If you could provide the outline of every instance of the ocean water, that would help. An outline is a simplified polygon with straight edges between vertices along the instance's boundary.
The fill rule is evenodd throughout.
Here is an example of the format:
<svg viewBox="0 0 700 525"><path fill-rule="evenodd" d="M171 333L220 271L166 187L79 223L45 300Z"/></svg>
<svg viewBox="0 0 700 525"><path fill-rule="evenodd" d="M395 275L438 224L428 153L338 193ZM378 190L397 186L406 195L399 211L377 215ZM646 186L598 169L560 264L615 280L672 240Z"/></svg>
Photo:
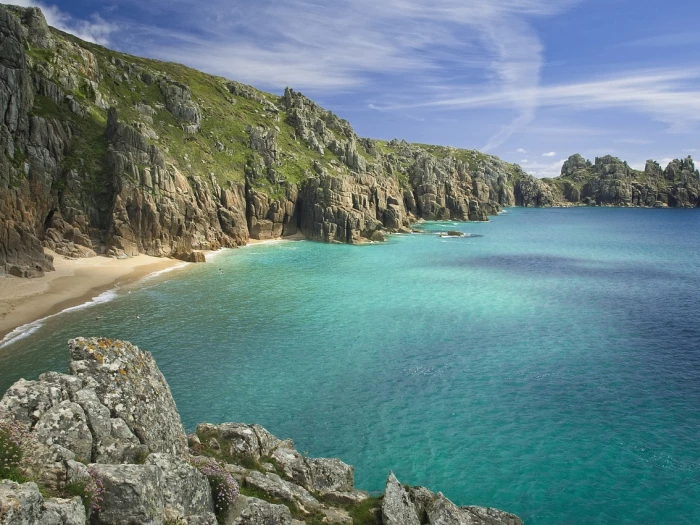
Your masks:
<svg viewBox="0 0 700 525"><path fill-rule="evenodd" d="M81 335L127 339L152 352L169 383L188 431L199 422L243 421L260 423L280 437L293 437L298 449L314 456L339 457L355 466L357 487L380 491L391 468L403 483L424 485L442 492L457 503L491 506L519 514L527 524L700 524L700 210L578 209L511 209L487 223L427 223L425 235L393 236L387 244L356 247L305 242L282 242L220 252L207 264L167 273L118 290L105 301L48 319L26 336L0 349L0 389L21 377L34 378L44 370L67 370L67 339ZM429 233L452 228L470 233L472 237L445 239Z"/></svg>

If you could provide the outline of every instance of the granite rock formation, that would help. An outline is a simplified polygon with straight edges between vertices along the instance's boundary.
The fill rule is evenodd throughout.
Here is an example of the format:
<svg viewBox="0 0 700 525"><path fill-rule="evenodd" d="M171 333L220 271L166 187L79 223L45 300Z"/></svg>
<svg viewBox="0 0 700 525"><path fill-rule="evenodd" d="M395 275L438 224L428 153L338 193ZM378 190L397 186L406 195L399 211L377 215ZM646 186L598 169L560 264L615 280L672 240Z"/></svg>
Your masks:
<svg viewBox="0 0 700 525"><path fill-rule="evenodd" d="M43 252L46 247L62 257L131 256L141 253L188 259L193 251L240 246L252 238L264 239L301 233L316 241L357 243L381 240L387 232L408 231L410 223L420 217L462 220L486 220L503 206L513 205L515 180L529 177L516 167L477 152L415 145L400 141L382 142L358 137L349 123L290 88L280 97L180 66L122 55L49 28L40 10L0 5L0 76L0 110L4 116L0 129L0 267L0 272L33 277L52 269L52 258Z"/></svg>
<svg viewBox="0 0 700 525"><path fill-rule="evenodd" d="M697 172L691 159L672 161L665 170L651 160L643 173L612 157L603 157L591 163L579 156L570 157L558 179L537 180L518 167L477 151L409 143L400 140L382 141L358 137L350 123L289 88L280 96L174 64L123 55L50 28L39 9L0 5L0 151L0 272L25 277L39 276L53 268L52 256L44 252L45 247L61 257L130 256L141 254L196 259L192 252L244 245L250 238L265 239L298 234L323 242L363 243L383 240L389 232L408 232L416 219L485 221L506 206L595 205L693 207L700 203Z"/></svg>
<svg viewBox="0 0 700 525"><path fill-rule="evenodd" d="M625 162L613 156L597 157L593 163L576 154L570 157L563 165L559 178L537 181L540 188L527 192L531 197L522 200L524 206L528 201L534 205L580 205L694 208L700 206L700 174L691 158L672 160L664 170L656 161L648 160L643 171L633 169Z"/></svg>
<svg viewBox="0 0 700 525"><path fill-rule="evenodd" d="M497 510L478 507L458 507L441 495L420 487L405 488L390 473L384 497L374 497L354 487L354 468L334 458L311 458L299 453L291 440L280 440L260 426L240 423L200 424L195 433L186 437L170 391L151 355L124 341L78 338L69 342L71 375L47 372L34 381L18 380L0 400L0 424L22 427L24 450L20 467L28 482L0 481L0 524L78 525L167 524L204 525L288 525L308 523L353 524L353 515L377 524L488 525L522 525L517 517ZM214 461L240 483L242 493L237 496L227 512L215 515L217 497L211 481L198 466ZM99 505L92 505L84 492L77 497L70 491L98 480L101 487ZM39 486L57 497L44 497Z"/></svg>

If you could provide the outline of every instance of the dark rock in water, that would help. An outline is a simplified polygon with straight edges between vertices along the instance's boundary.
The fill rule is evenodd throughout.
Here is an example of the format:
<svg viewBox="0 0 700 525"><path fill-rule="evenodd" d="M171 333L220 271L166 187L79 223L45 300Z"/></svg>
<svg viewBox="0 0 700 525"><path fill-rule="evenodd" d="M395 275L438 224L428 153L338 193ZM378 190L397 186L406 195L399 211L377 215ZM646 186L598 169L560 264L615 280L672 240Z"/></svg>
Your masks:
<svg viewBox="0 0 700 525"><path fill-rule="evenodd" d="M451 231L447 231L446 235L448 236L459 237L463 237L466 235L462 232L453 230L449 230Z"/></svg>

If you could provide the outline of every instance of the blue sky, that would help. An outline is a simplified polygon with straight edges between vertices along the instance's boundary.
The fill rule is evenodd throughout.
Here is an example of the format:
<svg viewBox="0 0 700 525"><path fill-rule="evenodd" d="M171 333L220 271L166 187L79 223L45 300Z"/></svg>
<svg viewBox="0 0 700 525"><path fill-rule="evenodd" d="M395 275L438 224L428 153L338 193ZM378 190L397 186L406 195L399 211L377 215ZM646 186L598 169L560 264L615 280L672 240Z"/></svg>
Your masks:
<svg viewBox="0 0 700 525"><path fill-rule="evenodd" d="M38 5L44 9L50 24L110 47L133 54L178 62L280 94L288 84L350 121L359 135L383 139L404 138L410 141L480 149L521 165L536 176L558 176L562 161L575 152L590 158L610 153L641 169L649 157L665 163L672 158L700 155L700 2L683 0L221 0L19 0L21 5Z"/></svg>

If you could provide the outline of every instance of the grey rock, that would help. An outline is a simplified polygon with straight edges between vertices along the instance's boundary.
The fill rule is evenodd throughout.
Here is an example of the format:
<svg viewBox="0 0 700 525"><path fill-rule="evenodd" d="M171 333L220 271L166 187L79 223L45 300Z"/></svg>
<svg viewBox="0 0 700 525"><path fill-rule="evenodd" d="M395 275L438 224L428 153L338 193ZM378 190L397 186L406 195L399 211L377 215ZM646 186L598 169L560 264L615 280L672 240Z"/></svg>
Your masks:
<svg viewBox="0 0 700 525"><path fill-rule="evenodd" d="M321 509L321 511L325 517L325 521L330 524L343 525L352 525L353 521L351 517L348 512L342 509L330 507L326 507Z"/></svg>
<svg viewBox="0 0 700 525"><path fill-rule="evenodd" d="M176 455L184 454L187 450L187 440L173 399L169 388L150 353L141 351L135 346L127 342L101 339L90 339L78 338L69 341L71 356L71 371L75 376L96 382L95 391L100 402L107 407L112 415L123 420L134 435L153 452L164 452Z"/></svg>
<svg viewBox="0 0 700 525"><path fill-rule="evenodd" d="M196 133L199 129L201 121L201 112L198 106L192 101L191 92L188 86L170 79L162 79L160 83L160 88L165 98L168 110L178 119L182 121L186 124L184 128L188 133Z"/></svg>
<svg viewBox="0 0 700 525"><path fill-rule="evenodd" d="M43 507L43 513L37 525L83 525L87 524L86 512L82 501L78 496L71 499L61 499L57 498L45 500Z"/></svg>
<svg viewBox="0 0 700 525"><path fill-rule="evenodd" d="M234 457L246 458L257 461L263 457L270 457L272 453L282 442L259 425L250 425L239 423L224 423L219 425L201 424L197 426L197 434L207 442L212 439L216 440L222 450L228 455Z"/></svg>
<svg viewBox="0 0 700 525"><path fill-rule="evenodd" d="M239 495L234 505L230 510L226 520L226 525L291 525L292 521L291 514L289 508L283 505L272 504L262 500L255 498Z"/></svg>
<svg viewBox="0 0 700 525"><path fill-rule="evenodd" d="M304 488L284 480L276 474L270 473L263 474L257 471L250 471L246 476L244 481L246 486L252 487L270 496L295 505L303 512L307 513L320 508L320 503Z"/></svg>
<svg viewBox="0 0 700 525"><path fill-rule="evenodd" d="M168 454L158 453L149 454L145 464L159 468L162 472L162 488L166 519L173 520L199 515L207 515L214 512L214 505L208 480L199 470L184 461Z"/></svg>
<svg viewBox="0 0 700 525"><path fill-rule="evenodd" d="M95 464L90 465L96 477L102 480L104 490L102 497L101 510L94 515L92 519L96 525L129 525L133 524L154 525L163 525L165 521L165 502L162 488L163 480L162 470L154 465L110 465Z"/></svg>
<svg viewBox="0 0 700 525"><path fill-rule="evenodd" d="M472 521L470 521L476 525L523 525L522 520L515 515L496 509L474 506L466 506L460 508L465 512L470 515Z"/></svg>
<svg viewBox="0 0 700 525"><path fill-rule="evenodd" d="M473 523L470 515L464 512L441 493L438 493L432 503L427 510L427 516L431 525L470 525Z"/></svg>
<svg viewBox="0 0 700 525"><path fill-rule="evenodd" d="M4 525L85 525L87 522L85 510L81 500L77 497L70 499L52 499L44 500L37 485L32 482L21 484L3 479L0 483L0 522Z"/></svg>
<svg viewBox="0 0 700 525"><path fill-rule="evenodd" d="M43 499L36 484L32 483L19 484L8 480L2 480L0 483L0 516L4 525L34 525L39 522L42 512Z"/></svg>
<svg viewBox="0 0 700 525"><path fill-rule="evenodd" d="M420 525L419 517L416 512L416 509L408 493L399 482L391 472L386 483L384 497L382 501L382 519L384 525Z"/></svg>
<svg viewBox="0 0 700 525"><path fill-rule="evenodd" d="M357 489L350 491L327 491L323 492L323 498L326 502L344 505L355 505L361 503L369 498L369 494L363 491Z"/></svg>
<svg viewBox="0 0 700 525"><path fill-rule="evenodd" d="M92 435L88 427L84 411L81 406L70 401L64 401L45 412L36 424L33 431L38 441L47 445L59 445L73 452L78 459L84 461L90 461L92 454Z"/></svg>

